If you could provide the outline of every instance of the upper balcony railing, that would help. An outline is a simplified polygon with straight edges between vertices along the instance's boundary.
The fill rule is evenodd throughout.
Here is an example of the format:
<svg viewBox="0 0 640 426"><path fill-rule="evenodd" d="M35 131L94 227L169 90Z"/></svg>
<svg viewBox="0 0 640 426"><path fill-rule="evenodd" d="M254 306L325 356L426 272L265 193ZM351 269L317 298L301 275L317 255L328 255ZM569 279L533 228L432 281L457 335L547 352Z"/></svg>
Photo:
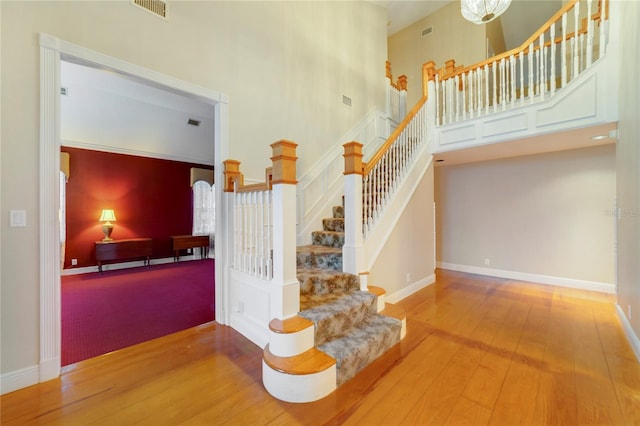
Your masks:
<svg viewBox="0 0 640 426"><path fill-rule="evenodd" d="M394 84L392 73L391 75L391 65L388 60L386 63L386 77L389 83L386 88L386 107L388 116L397 123L401 122L405 118L407 111L406 101L407 93L407 79L406 75L400 75Z"/></svg>
<svg viewBox="0 0 640 426"><path fill-rule="evenodd" d="M500 54L480 63L468 67L456 66L453 60L448 61L435 75L436 85L436 125L444 125L541 101L563 88L596 60L604 56L606 46L608 11L608 0L573 0L567 4L552 17L534 34L519 47Z"/></svg>

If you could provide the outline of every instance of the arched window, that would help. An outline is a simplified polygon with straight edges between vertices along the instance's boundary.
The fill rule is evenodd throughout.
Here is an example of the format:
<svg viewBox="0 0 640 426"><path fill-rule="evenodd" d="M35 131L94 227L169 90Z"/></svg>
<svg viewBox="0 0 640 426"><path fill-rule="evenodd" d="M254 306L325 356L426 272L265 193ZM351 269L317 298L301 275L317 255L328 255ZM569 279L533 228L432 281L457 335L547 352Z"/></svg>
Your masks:
<svg viewBox="0 0 640 426"><path fill-rule="evenodd" d="M192 235L210 235L210 248L213 248L215 233L215 195L214 186L204 181L198 181L193 184L193 226Z"/></svg>

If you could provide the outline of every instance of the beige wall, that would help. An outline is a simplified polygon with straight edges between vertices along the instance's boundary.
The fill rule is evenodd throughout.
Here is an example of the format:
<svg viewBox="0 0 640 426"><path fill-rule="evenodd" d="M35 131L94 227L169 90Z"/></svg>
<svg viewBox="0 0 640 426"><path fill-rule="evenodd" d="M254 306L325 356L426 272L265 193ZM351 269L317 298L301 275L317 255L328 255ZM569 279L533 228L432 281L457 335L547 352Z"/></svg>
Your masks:
<svg viewBox="0 0 640 426"><path fill-rule="evenodd" d="M620 109L619 136L617 152L617 203L621 210L618 222L618 303L635 332L636 337L640 337L640 126L638 122L640 115L640 83L636 74L640 68L640 53L638 48L640 13L640 6L639 2L621 1L619 5L621 14L620 37L620 52L625 52L621 55L619 79L622 88L619 100Z"/></svg>
<svg viewBox="0 0 640 426"><path fill-rule="evenodd" d="M370 272L369 284L374 286L383 287L388 295L401 292L409 285L423 282L433 275L435 267L434 256L434 182L433 165L431 165L425 174L385 245Z"/></svg>
<svg viewBox="0 0 640 426"><path fill-rule="evenodd" d="M271 154L269 144L283 138L298 142L299 176L371 109L384 107L384 64L386 57L386 13L383 9L368 2L203 2L169 2L169 20L165 21L135 7L126 1L70 2L47 2L1 1L0 5L2 70L1 189L1 288L2 374L35 365L39 362L38 178L39 134L39 56L38 33L43 32L86 48L228 95L229 99L230 156L241 161L248 178L262 178ZM27 214L27 228L10 228L8 220L11 209L24 209ZM342 94L352 97L352 109L342 106Z"/></svg>
<svg viewBox="0 0 640 426"><path fill-rule="evenodd" d="M614 217L612 210L615 194L615 145L606 146L436 168L437 240L437 260L445 263L600 283L614 284Z"/></svg>
<svg viewBox="0 0 640 426"><path fill-rule="evenodd" d="M485 29L484 25L476 25L465 20L461 15L459 1L451 3L390 37L388 41L388 55L394 79L403 74L408 77L407 103L410 110L422 96L422 65L431 60L435 61L437 68L441 68L446 60L454 59L458 65L468 66L484 60L486 55ZM422 38L422 31L431 26L434 31Z"/></svg>

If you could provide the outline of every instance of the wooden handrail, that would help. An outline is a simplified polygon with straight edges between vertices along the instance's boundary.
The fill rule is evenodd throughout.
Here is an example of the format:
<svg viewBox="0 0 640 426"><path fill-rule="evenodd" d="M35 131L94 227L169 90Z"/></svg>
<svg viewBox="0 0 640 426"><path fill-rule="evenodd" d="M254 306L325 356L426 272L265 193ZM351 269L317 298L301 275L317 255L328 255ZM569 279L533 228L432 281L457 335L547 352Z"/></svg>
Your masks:
<svg viewBox="0 0 640 426"><path fill-rule="evenodd" d="M385 153L396 140L398 137L411 121L414 116L416 115L427 100L427 96L423 96L407 115L403 121L390 136L387 140L378 150L371 159L363 168L363 174L366 176L375 166L381 159Z"/></svg>
<svg viewBox="0 0 640 426"><path fill-rule="evenodd" d="M530 45L533 43L557 21L566 13L573 9L579 0L574 0L566 4L547 21L531 36L523 43L520 46L492 57L473 65L465 67L455 67L452 72L444 75L443 71L446 66L438 70L441 78L440 81L446 80L461 75L466 74L475 69L481 68L487 65L491 67L495 63L512 56L516 56L521 52L528 53ZM577 29L573 32L566 35L566 40L569 40L577 35L586 33L586 28L589 17L581 19L581 28ZM591 20L598 21L602 21L602 10L600 10L591 16ZM562 41L562 35L553 41L557 44ZM602 0L599 0L599 9L602 9ZM534 51L539 50L540 46L534 46ZM608 16L608 11L605 9L605 16ZM551 45L549 40L545 46Z"/></svg>
<svg viewBox="0 0 640 426"><path fill-rule="evenodd" d="M399 91L406 91L407 89L407 77L408 76L404 75L399 76L396 83L393 82L393 78L391 72L391 65L389 61L386 61L386 76L390 81L390 85L394 88Z"/></svg>

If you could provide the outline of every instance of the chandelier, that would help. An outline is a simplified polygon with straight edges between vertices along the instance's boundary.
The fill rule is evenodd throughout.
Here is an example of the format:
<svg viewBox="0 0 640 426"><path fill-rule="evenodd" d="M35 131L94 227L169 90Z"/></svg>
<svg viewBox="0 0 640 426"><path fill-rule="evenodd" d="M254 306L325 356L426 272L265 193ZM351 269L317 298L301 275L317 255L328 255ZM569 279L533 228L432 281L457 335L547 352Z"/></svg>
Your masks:
<svg viewBox="0 0 640 426"><path fill-rule="evenodd" d="M493 20L506 11L512 0L461 0L461 12L464 18L476 24L484 24Z"/></svg>

